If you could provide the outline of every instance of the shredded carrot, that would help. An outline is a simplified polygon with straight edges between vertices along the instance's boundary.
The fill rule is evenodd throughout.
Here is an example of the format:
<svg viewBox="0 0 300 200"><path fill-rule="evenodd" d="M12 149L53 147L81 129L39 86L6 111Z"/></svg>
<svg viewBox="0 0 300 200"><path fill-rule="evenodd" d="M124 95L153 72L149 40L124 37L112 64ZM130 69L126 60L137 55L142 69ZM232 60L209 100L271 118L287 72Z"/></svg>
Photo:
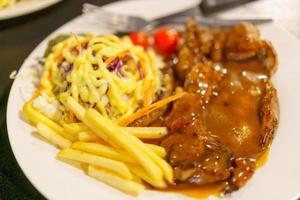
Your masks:
<svg viewBox="0 0 300 200"><path fill-rule="evenodd" d="M39 96L43 89L44 88L40 85L37 89L33 95L30 99L29 101L32 101Z"/></svg>
<svg viewBox="0 0 300 200"><path fill-rule="evenodd" d="M117 54L116 56L110 57L105 61L105 65L106 63L107 65L117 58L118 57L122 57L128 53L128 50L124 50L126 51L123 51Z"/></svg>
<svg viewBox="0 0 300 200"><path fill-rule="evenodd" d="M62 54L58 54L60 55L56 56L55 61L57 63L61 63L63 59L63 55Z"/></svg>
<svg viewBox="0 0 300 200"><path fill-rule="evenodd" d="M121 118L116 122L121 126L126 126L137 119L138 119L146 115L147 115L155 110L156 110L161 107L166 105L171 102L176 100L182 97L187 93L185 92L181 92L181 93L171 96L156 102L148 106L146 106L139 110L133 114L125 118Z"/></svg>

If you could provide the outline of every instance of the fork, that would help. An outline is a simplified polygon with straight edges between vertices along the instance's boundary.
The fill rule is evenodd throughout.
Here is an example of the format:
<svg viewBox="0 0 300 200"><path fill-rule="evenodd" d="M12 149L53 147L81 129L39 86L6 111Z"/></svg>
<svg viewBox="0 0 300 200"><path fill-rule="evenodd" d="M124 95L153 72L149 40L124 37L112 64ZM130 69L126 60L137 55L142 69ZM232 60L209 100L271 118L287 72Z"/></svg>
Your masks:
<svg viewBox="0 0 300 200"><path fill-rule="evenodd" d="M82 9L84 16L88 21L90 23L97 25L101 25L110 29L123 33L127 33L137 31L147 31L158 25L170 22L173 19L178 16L186 18L188 16L187 13L191 14L196 12L195 7L186 9L176 13L166 16L154 19L155 20L148 20L139 16L118 14L114 12L107 11L100 7L89 3L84 3Z"/></svg>
<svg viewBox="0 0 300 200"><path fill-rule="evenodd" d="M186 21L187 17L191 17L191 11L195 11L194 8L187 9L174 14L154 19L155 20L148 20L144 18L139 16L118 14L113 12L107 11L97 6L87 3L83 4L82 12L89 22L98 25L102 25L108 28L119 32L126 33L137 31L147 31L151 30L155 27L164 24L182 24ZM225 19L209 18L205 18L195 15L197 16L193 16L197 22L201 25L208 26L229 27L235 24L243 22L247 22L255 24L261 24L266 23L274 21L269 18L243 19ZM189 15L186 14L189 13Z"/></svg>

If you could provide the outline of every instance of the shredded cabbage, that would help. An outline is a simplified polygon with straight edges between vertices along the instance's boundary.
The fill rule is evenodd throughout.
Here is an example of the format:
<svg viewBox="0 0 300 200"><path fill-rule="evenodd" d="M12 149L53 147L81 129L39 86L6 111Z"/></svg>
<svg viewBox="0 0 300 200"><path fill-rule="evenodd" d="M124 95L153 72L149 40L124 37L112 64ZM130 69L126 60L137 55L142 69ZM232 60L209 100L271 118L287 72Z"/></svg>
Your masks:
<svg viewBox="0 0 300 200"><path fill-rule="evenodd" d="M85 107L92 107L98 110L102 114L112 119L117 119L131 115L140 108L149 105L157 100L157 95L162 89L162 80L163 76L160 70L163 64L160 58L151 50L146 50L139 46L135 46L128 37L119 38L113 35L95 36L90 34L86 36L79 36L73 35L57 44L51 49L50 54L45 58L44 70L41 80L41 89L48 95L58 100L61 104L65 104L66 98L71 95ZM69 122L73 121L73 115L66 110L63 112L64 120Z"/></svg>

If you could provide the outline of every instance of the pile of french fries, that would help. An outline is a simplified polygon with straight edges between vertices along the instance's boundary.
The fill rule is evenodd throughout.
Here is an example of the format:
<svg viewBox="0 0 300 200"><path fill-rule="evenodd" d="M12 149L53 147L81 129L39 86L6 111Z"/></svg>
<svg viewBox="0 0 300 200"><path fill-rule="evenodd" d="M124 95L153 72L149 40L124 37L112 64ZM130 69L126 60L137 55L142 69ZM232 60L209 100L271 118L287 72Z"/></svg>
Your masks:
<svg viewBox="0 0 300 200"><path fill-rule="evenodd" d="M80 163L84 172L90 176L103 182L115 188L132 195L136 195L148 185L150 185L155 188L166 188L168 183L173 183L173 171L170 165L164 159L166 154L165 149L160 146L145 143L139 139L151 139L163 137L168 133L166 127L122 127L111 120L103 116L93 108L84 109L74 98L68 97L67 102L65 106L76 115L81 122L60 125L45 116L33 107L31 101L27 102L23 108L23 112L28 121L36 127L39 134L57 147L61 149L57 156L61 160L72 160Z"/></svg>

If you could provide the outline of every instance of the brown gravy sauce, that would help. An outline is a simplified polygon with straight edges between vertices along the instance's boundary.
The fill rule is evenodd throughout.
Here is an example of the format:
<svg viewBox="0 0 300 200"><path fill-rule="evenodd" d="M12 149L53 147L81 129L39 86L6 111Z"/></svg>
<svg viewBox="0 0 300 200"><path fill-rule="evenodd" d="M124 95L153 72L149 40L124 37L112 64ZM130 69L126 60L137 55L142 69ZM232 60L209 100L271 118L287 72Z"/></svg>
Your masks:
<svg viewBox="0 0 300 200"><path fill-rule="evenodd" d="M171 192L180 194L196 199L201 200L205 200L209 198L210 196L221 197L221 193L223 189L227 186L223 183L219 183L221 184L216 184L205 186L194 186L188 185L172 186L168 186L168 188L164 190L160 190L163 192ZM270 149L267 149L262 155L259 160L256 161L256 169L263 167L267 160L269 155Z"/></svg>
<svg viewBox="0 0 300 200"><path fill-rule="evenodd" d="M207 108L202 112L207 112L204 119L208 129L219 136L224 144L228 145L234 153L236 157L247 157L255 160L256 164L256 168L262 167L265 163L268 157L269 149L262 151L257 142L257 133L249 136L254 138L248 138L246 144L237 142L235 138L228 137L228 133L232 131L235 127L239 127L244 124L245 124L250 128L252 133L261 131L261 126L258 114L259 105L264 88L263 82L269 78L266 72L260 63L252 60L253 61L239 63L235 62L230 62L222 63L222 65L227 71L225 83L225 88L221 87L217 95L208 103ZM178 185L170 186L162 192L174 192L198 199L206 199L212 195L219 197L226 184L225 183L215 184L204 186L195 186L183 183ZM216 115L212 114L212 111L221 111L226 118L227 116L227 121L225 121L221 118L216 121ZM249 88L256 87L259 92L257 96L249 94ZM224 101L228 101L231 105L224 107ZM237 95L234 94L235 87L243 86L237 89ZM148 141L149 142L159 144L159 140ZM228 118L233 113L237 114ZM161 124L161 122L153 123L156 124Z"/></svg>
<svg viewBox="0 0 300 200"><path fill-rule="evenodd" d="M225 187L224 184L213 184L215 185L203 186L193 186L195 187L187 186L180 187L176 186L171 186L164 190L161 191L166 192L172 192L181 194L192 198L197 199L203 200L207 199L211 196L221 197L220 196L221 192L224 187Z"/></svg>

